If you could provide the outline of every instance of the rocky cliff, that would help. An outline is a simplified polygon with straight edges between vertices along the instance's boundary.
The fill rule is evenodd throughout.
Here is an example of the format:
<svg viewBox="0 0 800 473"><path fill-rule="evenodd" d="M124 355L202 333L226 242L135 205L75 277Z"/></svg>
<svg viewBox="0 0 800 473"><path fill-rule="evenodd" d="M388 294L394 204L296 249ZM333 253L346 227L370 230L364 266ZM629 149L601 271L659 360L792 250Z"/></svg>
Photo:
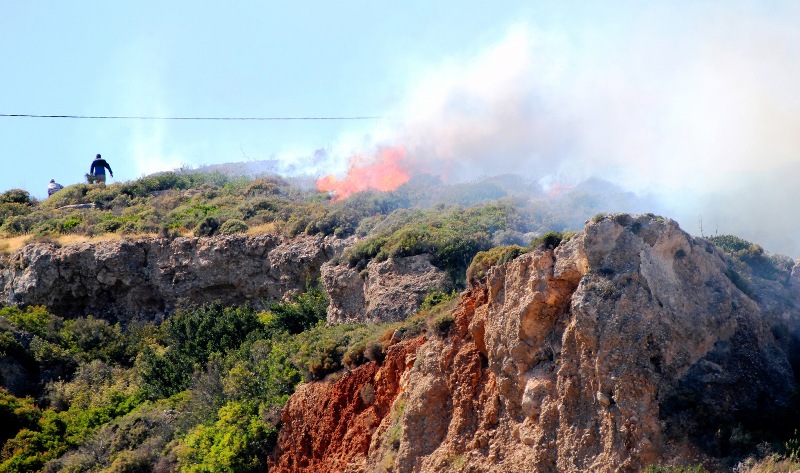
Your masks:
<svg viewBox="0 0 800 473"><path fill-rule="evenodd" d="M416 312L424 295L432 290L444 289L449 279L446 273L431 264L429 254L390 259L382 262L372 261L361 271L342 265L328 263L322 266L323 283L331 301L327 315L328 323L335 323L402 321Z"/></svg>
<svg viewBox="0 0 800 473"><path fill-rule="evenodd" d="M321 265L340 252L344 244L342 240L317 236L289 238L273 235L244 236L235 235L206 238L146 239L76 244L60 247L50 243L29 244L4 259L0 268L0 300L3 304L26 305L45 305L51 312L64 316L92 314L122 321L134 319L159 319L184 304L194 304L218 300L227 305L249 303L258 308L268 302L305 289L308 280L319 278Z"/></svg>
<svg viewBox="0 0 800 473"><path fill-rule="evenodd" d="M638 471L652 463L703 464L716 471L749 448L759 435L797 411L795 396L800 366L800 269L769 280L744 273L710 243L687 235L673 221L647 216L616 215L588 223L584 231L552 250L536 250L490 270L485 280L463 293L448 337L427 336L389 349L383 365L367 364L335 381L307 385L292 397L283 414L283 426L270 471L539 471ZM367 403L361 394L369 385L378 393Z"/></svg>

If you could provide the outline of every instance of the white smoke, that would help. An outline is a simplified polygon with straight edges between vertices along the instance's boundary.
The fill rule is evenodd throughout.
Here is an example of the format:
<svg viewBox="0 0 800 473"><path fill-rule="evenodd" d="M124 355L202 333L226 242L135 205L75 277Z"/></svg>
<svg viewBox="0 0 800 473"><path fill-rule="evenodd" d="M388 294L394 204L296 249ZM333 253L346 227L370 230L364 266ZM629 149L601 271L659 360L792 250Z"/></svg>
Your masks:
<svg viewBox="0 0 800 473"><path fill-rule="evenodd" d="M800 44L800 9L784 2L770 3L770 10L745 1L712 4L696 2L672 6L631 6L625 15L598 14L571 24L552 23L542 29L532 22L512 26L502 39L473 54L449 58L433 68L414 72L404 103L391 114L397 119L371 135L376 144L403 144L421 169L454 180L511 172L575 182L593 176L607 179L629 190L660 196L663 207L691 233L700 233L699 218L704 218L703 233L733 233L762 244L769 250L800 257L800 220L793 218L792 208L798 196L794 182L800 175Z"/></svg>

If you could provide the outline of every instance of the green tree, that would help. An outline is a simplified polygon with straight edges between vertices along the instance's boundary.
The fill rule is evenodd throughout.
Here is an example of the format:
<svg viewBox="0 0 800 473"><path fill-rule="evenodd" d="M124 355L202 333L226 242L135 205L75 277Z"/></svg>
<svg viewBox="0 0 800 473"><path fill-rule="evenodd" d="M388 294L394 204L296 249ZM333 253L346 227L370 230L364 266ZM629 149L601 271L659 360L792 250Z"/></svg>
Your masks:
<svg viewBox="0 0 800 473"><path fill-rule="evenodd" d="M306 292L293 297L291 301L278 302L270 305L269 310L271 314L267 324L268 330L286 331L291 334L298 334L315 326L325 320L329 300L320 282L315 285L308 285Z"/></svg>

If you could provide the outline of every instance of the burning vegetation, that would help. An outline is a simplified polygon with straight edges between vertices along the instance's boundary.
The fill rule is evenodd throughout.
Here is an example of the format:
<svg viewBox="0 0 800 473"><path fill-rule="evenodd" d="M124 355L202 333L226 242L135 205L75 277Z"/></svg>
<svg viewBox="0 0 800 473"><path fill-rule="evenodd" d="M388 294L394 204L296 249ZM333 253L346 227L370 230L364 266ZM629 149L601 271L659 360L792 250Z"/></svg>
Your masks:
<svg viewBox="0 0 800 473"><path fill-rule="evenodd" d="M329 192L336 199L344 199L356 193L369 190L392 191L410 180L411 172L405 149L400 147L380 149L374 158L366 158L362 156L355 156L351 158L349 167L343 179L338 179L332 175L323 176L317 180L317 189L323 192Z"/></svg>

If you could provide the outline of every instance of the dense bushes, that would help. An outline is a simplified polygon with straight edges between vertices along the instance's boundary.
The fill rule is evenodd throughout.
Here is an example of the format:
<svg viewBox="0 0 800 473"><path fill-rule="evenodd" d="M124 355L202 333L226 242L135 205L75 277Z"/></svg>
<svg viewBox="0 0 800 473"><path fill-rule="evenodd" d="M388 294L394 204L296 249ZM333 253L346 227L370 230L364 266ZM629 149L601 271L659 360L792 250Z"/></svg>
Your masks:
<svg viewBox="0 0 800 473"><path fill-rule="evenodd" d="M0 203L12 203L28 205L32 205L36 203L36 200L32 198L28 192L22 189L11 189L0 194Z"/></svg>
<svg viewBox="0 0 800 473"><path fill-rule="evenodd" d="M284 331L290 334L297 334L314 327L325 320L327 308L329 301L325 292L320 283L309 287L305 293L295 296L291 300L271 304L268 313L263 321L266 325L268 330L276 332Z"/></svg>
<svg viewBox="0 0 800 473"><path fill-rule="evenodd" d="M251 332L262 327L255 312L248 307L238 308L225 308L217 304L209 304L201 307L179 312L166 321L161 330L161 345L144 347L136 361L142 389L147 398L153 400L168 397L186 389L192 380L192 375L196 369L204 367L212 356L221 356L228 351L238 349Z"/></svg>
<svg viewBox="0 0 800 473"><path fill-rule="evenodd" d="M790 258L785 256L768 254L760 245L754 244L733 235L722 235L708 238L713 244L733 258L735 265L747 265L754 275L765 279L776 280L786 284L794 263ZM735 271L734 267L729 271Z"/></svg>
<svg viewBox="0 0 800 473"><path fill-rule="evenodd" d="M4 388L0 387L0 443L5 443L6 440L15 436L17 432L23 429L34 429L41 417L41 411L35 406L32 398L19 398L12 395Z"/></svg>
<svg viewBox="0 0 800 473"><path fill-rule="evenodd" d="M253 226L269 223L291 235L304 234L351 236L364 218L386 214L405 205L406 201L396 194L365 192L340 201L330 201L326 194L296 189L283 179L272 177L254 179L229 177L220 173L167 172L149 176L133 181L102 186L82 183L68 186L39 204L26 191L15 189L0 195L0 236L73 234L91 236L107 233L136 234L156 233L163 228L172 233L211 236L219 233L228 234L246 231Z"/></svg>
<svg viewBox="0 0 800 473"><path fill-rule="evenodd" d="M390 258L427 254L431 254L431 263L448 272L454 285L461 285L465 281L464 274L472 259L480 251L487 250L493 246L492 235L502 229L518 231L529 231L524 218L512 201L502 201L473 208L445 207L424 211L411 212L399 210L391 214L382 222L369 222L372 236L358 243L346 251L342 258L350 267L363 268L371 258L380 261Z"/></svg>
<svg viewBox="0 0 800 473"><path fill-rule="evenodd" d="M219 227L219 233L223 235L228 235L247 232L249 227L244 221L237 219L229 219Z"/></svg>
<svg viewBox="0 0 800 473"><path fill-rule="evenodd" d="M109 471L264 471L266 455L276 440L281 407L302 380L320 379L341 369L348 360L352 366L371 360L381 361L391 325L351 325L324 327L327 296L318 284L310 284L306 292L270 306L269 310L259 313L248 307L224 307L215 303L180 311L159 326L133 324L125 328L91 317L64 320L41 307L0 309L0 346L4 355L16 359L27 357L31 372L43 377L36 394L40 408L32 400L0 391L0 432L7 440L0 456L0 471L83 471L94 469ZM59 361L61 368L56 376L52 368Z"/></svg>
<svg viewBox="0 0 800 473"><path fill-rule="evenodd" d="M199 426L191 431L183 441L184 447L179 452L178 457L185 466L181 471L190 472L231 472L252 473L265 471L264 460L277 439L277 428L262 421L257 402L247 402L231 401L219 409L217 420L212 424Z"/></svg>

